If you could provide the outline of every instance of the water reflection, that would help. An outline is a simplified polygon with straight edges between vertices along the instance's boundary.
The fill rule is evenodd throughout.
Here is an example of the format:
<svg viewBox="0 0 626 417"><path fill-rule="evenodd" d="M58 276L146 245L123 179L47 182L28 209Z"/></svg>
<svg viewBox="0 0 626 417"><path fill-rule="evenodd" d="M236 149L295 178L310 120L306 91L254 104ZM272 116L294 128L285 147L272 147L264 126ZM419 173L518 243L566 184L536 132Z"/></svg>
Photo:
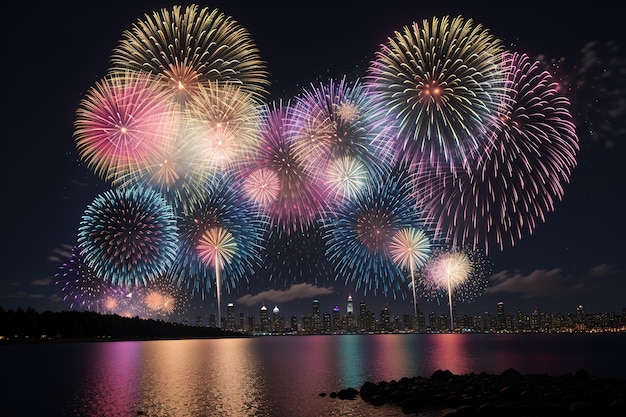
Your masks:
<svg viewBox="0 0 626 417"><path fill-rule="evenodd" d="M141 342L120 342L93 344L92 360L85 377L85 382L76 397L75 411L82 416L126 416L137 413L146 415L166 417L214 415L235 416L247 416L270 415L266 407L266 386L258 359L248 345L250 339L188 340Z"/></svg>
<svg viewBox="0 0 626 417"><path fill-rule="evenodd" d="M468 354L469 335L459 334L436 334L431 336L431 342L426 353L425 362L425 370L429 373L423 376L429 376L435 371L439 369L444 370L448 370L454 374L463 374L472 372L474 365L474 358Z"/></svg>
<svg viewBox="0 0 626 417"><path fill-rule="evenodd" d="M403 335L391 334L377 334L366 336L373 339L368 344L372 349L369 363L374 368L371 370L382 376L384 380L399 379L407 375L408 370L406 365L411 362L410 357L412 353L408 348L405 342L406 340ZM379 382L377 379L371 382Z"/></svg>
<svg viewBox="0 0 626 417"><path fill-rule="evenodd" d="M133 410L139 397L139 386L138 381L143 345L137 342L116 342L114 343L98 343L89 345L89 362L83 365L85 369L83 381L77 394L76 409L77 415L92 416L126 416L129 410Z"/></svg>
<svg viewBox="0 0 626 417"><path fill-rule="evenodd" d="M359 387L363 380L363 344L360 340L358 335L344 335L338 338L338 349L339 353L338 358L338 366L340 371L342 383L344 387Z"/></svg>
<svg viewBox="0 0 626 417"><path fill-rule="evenodd" d="M559 375L585 368L594 376L625 377L625 363L616 360L626 349L626 335L510 335L408 334L391 335L298 336L168 341L87 343L22 346L5 346L0 349L0 365L6 382L0 391L9 399L2 410L3 416L38 415L94 417L99 416L115 417L140 415L166 417L227 416L272 416L295 415L302 417L339 416L402 416L402 410L370 406L360 399L345 401L319 395L349 387L358 388L366 381L376 382L414 376L429 376L438 369L447 369L456 374L475 372L499 373L510 367L524 373L544 373Z"/></svg>

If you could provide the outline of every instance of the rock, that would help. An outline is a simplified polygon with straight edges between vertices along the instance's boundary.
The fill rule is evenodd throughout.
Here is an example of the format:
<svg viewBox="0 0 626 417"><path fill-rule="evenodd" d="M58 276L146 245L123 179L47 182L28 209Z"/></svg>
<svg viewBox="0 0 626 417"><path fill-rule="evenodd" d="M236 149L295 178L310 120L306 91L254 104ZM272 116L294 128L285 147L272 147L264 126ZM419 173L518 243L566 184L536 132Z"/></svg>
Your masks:
<svg viewBox="0 0 626 417"><path fill-rule="evenodd" d="M360 395L363 400L367 402L371 402L373 396L377 394L379 390L379 387L375 384L371 382L365 382L361 387L359 391L360 391Z"/></svg>

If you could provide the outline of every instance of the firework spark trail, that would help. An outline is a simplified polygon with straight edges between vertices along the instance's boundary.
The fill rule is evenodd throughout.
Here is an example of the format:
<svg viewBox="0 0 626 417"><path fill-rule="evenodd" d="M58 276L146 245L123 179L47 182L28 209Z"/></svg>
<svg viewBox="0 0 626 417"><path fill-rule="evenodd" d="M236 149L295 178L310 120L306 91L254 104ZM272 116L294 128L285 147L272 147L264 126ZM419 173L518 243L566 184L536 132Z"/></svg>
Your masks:
<svg viewBox="0 0 626 417"><path fill-rule="evenodd" d="M429 218L454 246L469 245L489 252L493 245L500 250L513 245L526 234L531 234L539 222L545 221L546 214L555 210L555 202L563 197L566 184L576 163L578 142L572 117L569 112L569 101L558 92L557 84L546 70L523 54L508 53L504 55L503 67L507 68L507 82L509 95L501 111L502 116L490 129L490 144L483 152L474 154L466 169L453 170L440 168L438 173L434 173L435 168L425 169L422 162L422 190L418 192L428 208Z"/></svg>
<svg viewBox="0 0 626 417"><path fill-rule="evenodd" d="M395 298L398 292L404 295L400 288L400 282L405 281L399 264L395 263L389 249L396 233L405 228L425 229L426 225L421 212L416 204L406 169L396 167L378 188L369 188L355 198L346 202L337 212L335 217L328 219L325 225L326 231L327 254L337 273L345 278L346 283L354 281L357 289L362 287L365 293L372 290L376 295L379 291L386 295L391 292Z"/></svg>
<svg viewBox="0 0 626 417"><path fill-rule="evenodd" d="M106 77L91 88L80 102L74 125L74 139L79 155L89 168L106 181L115 184L118 178L136 170L158 163L161 152L175 137L176 118L177 114L152 76L146 73L124 72Z"/></svg>
<svg viewBox="0 0 626 417"><path fill-rule="evenodd" d="M173 210L160 194L148 188L137 187L124 190L112 189L97 196L85 210L78 231L78 246L86 264L98 275L113 284L129 286L144 285L148 281L165 272L173 262L178 246L178 230Z"/></svg>
<svg viewBox="0 0 626 417"><path fill-rule="evenodd" d="M226 15L217 9L200 8L196 5L190 5L182 9L178 6L144 15L144 19L138 19L129 30L125 30L111 56L111 73L128 69L139 71L147 70L158 77L166 85L177 102L184 103L197 92L202 85L211 81L239 86L254 97L256 101L261 102L267 94L266 88L269 84L266 66L248 30L231 17Z"/></svg>
<svg viewBox="0 0 626 417"><path fill-rule="evenodd" d="M415 277L415 271L425 265L431 253L433 245L430 238L424 230L415 228L405 228L397 231L393 236L389 246L393 261L405 268L409 268L411 279L411 284L413 295L414 313L417 318L417 303Z"/></svg>
<svg viewBox="0 0 626 417"><path fill-rule="evenodd" d="M198 246L198 253L201 260L206 266L214 268L216 277L216 287L218 318L218 326L221 326L221 273L223 266L231 262L237 250L237 243L230 232L220 227L214 227L205 231L201 237Z"/></svg>
<svg viewBox="0 0 626 417"><path fill-rule="evenodd" d="M416 22L394 33L376 54L368 69L366 84L377 99L377 107L395 117L398 127L399 151L403 153L402 157L409 161L426 157L433 162L441 163L440 154L444 157L445 163L454 168L465 165L470 154L484 146L486 126L490 125L498 118L498 111L504 96L504 72L499 64L504 50L500 40L494 37L489 30L469 19L445 16L441 19L423 20L421 27ZM411 154L403 152L412 141L417 142Z"/></svg>

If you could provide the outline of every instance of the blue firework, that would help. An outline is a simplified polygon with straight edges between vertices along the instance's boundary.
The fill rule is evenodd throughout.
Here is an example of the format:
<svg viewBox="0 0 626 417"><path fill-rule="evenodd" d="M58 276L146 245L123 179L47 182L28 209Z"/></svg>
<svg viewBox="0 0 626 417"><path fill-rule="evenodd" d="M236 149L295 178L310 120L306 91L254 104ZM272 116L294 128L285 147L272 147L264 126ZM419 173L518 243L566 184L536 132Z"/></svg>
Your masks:
<svg viewBox="0 0 626 417"><path fill-rule="evenodd" d="M202 201L194 202L179 220L181 246L170 273L171 279L180 286L188 288L192 294L197 293L204 297L209 289L222 284L229 293L234 289L241 278L247 278L246 273L251 272L261 259L259 254L267 224L267 219L246 195L241 182L236 180L230 175L218 175L207 187L205 197Z"/></svg>
<svg viewBox="0 0 626 417"><path fill-rule="evenodd" d="M339 277L344 277L346 284L353 281L356 289L362 288L365 294L369 292L386 294L405 297L408 283L400 265L394 261L390 249L394 236L399 230L407 228L419 228L431 233L415 200L408 170L403 167L395 167L388 174L383 182L377 187L371 187L344 204L335 216L331 217L326 224L326 252Z"/></svg>
<svg viewBox="0 0 626 417"><path fill-rule="evenodd" d="M159 193L149 188L135 187L127 189L112 189L97 196L84 212L78 231L78 246L86 264L105 280L116 285L134 286L143 285L155 277L164 273L171 265L178 249L178 239L176 219L172 208Z"/></svg>

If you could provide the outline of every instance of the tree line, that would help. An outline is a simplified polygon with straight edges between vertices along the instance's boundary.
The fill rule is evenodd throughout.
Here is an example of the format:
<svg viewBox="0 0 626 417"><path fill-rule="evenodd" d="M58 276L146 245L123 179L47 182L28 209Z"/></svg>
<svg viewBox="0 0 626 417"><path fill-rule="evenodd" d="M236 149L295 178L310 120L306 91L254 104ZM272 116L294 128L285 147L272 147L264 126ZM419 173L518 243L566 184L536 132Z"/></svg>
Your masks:
<svg viewBox="0 0 626 417"><path fill-rule="evenodd" d="M115 340L119 339L128 340L201 338L230 337L243 337L242 333L211 327L192 326L151 319L130 318L112 314L102 314L90 311L69 311L55 312L47 311L39 313L32 308L11 310L4 310L0 305L0 340L14 342L27 341L31 342L40 341L82 339L105 340Z"/></svg>

